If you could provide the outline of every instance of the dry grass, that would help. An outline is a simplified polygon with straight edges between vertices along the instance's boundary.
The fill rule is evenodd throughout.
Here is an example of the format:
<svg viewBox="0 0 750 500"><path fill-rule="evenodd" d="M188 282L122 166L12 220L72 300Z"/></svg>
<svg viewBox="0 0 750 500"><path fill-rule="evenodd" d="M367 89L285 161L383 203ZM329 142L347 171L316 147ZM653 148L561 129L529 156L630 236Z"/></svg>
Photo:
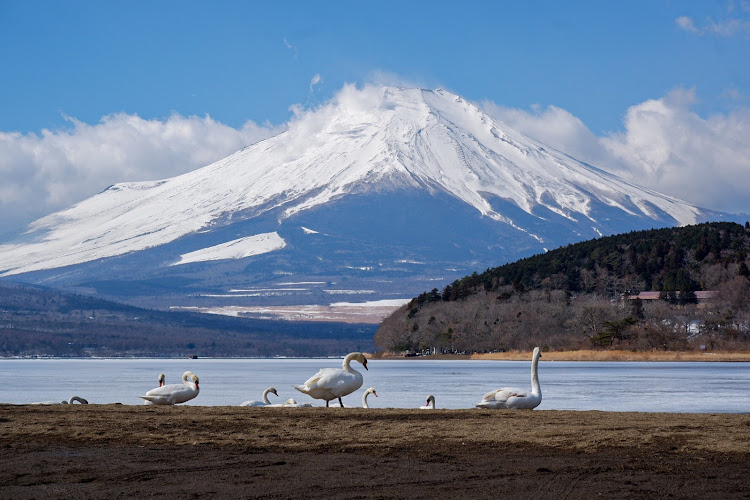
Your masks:
<svg viewBox="0 0 750 500"><path fill-rule="evenodd" d="M732 361L745 362L750 361L750 352L708 352L682 351L638 351L638 352L619 350L581 350L577 351L544 352L542 360L567 361L714 361ZM513 352L478 354L471 355L469 359L506 360L528 360L531 356L530 352L517 351Z"/></svg>
<svg viewBox="0 0 750 500"><path fill-rule="evenodd" d="M750 352L742 351L722 351L708 352L686 351L638 351L612 350L579 350L575 351L549 351L543 353L542 361L695 361L718 362L750 362ZM464 355L454 355L446 354L409 358L414 360L427 359L454 359L526 361L531 358L531 351L507 351L509 352L487 353ZM402 355L391 353L376 353L368 357L384 359L404 359Z"/></svg>

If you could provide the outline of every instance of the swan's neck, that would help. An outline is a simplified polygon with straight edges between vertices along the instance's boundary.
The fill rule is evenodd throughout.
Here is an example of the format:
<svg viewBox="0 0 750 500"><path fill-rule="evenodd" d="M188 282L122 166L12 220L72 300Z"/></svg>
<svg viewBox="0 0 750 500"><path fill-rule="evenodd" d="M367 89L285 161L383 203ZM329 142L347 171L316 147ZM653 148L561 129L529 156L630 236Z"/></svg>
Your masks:
<svg viewBox="0 0 750 500"><path fill-rule="evenodd" d="M531 370L531 379L532 393L537 395L541 395L541 390L538 377L538 364L539 358L535 357L532 361Z"/></svg>
<svg viewBox="0 0 750 500"><path fill-rule="evenodd" d="M264 391L262 395L262 399L265 404L271 404L268 398L268 395L270 391L270 388L265 390Z"/></svg>
<svg viewBox="0 0 750 500"><path fill-rule="evenodd" d="M367 396L370 394L367 392L365 392L362 397L362 404L363 408L369 408L368 404L367 403Z"/></svg>
<svg viewBox="0 0 750 500"><path fill-rule="evenodd" d="M350 373L358 373L357 371L353 369L350 365L355 356L354 353L349 353L344 359L342 363L342 369Z"/></svg>

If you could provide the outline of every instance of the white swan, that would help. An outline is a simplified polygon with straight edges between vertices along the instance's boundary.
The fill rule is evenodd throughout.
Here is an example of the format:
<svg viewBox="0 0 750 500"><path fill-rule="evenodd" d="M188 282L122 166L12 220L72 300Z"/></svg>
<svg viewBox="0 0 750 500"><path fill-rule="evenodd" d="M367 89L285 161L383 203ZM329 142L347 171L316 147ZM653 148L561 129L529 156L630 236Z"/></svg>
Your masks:
<svg viewBox="0 0 750 500"><path fill-rule="evenodd" d="M88 404L87 400L78 396L70 396L69 400L55 401L36 402L30 404L39 405L46 405L67 404L73 404L77 402L81 404Z"/></svg>
<svg viewBox="0 0 750 500"><path fill-rule="evenodd" d="M311 407L314 405L307 403L302 404L291 398L282 403L265 405L262 407L273 407L296 408L302 408Z"/></svg>
<svg viewBox="0 0 750 500"><path fill-rule="evenodd" d="M367 370L367 358L360 352L355 352L349 354L344 358L341 369L328 368L324 368L310 378L301 386L295 385L294 388L316 399L322 399L326 401L326 407L328 407L330 400L338 399L340 406L344 407L341 398L357 390L362 386L363 380L362 374L350 367L350 363L354 360L360 362Z"/></svg>
<svg viewBox="0 0 750 500"><path fill-rule="evenodd" d="M243 402L240 406L252 406L254 407L271 405L271 403L268 399L268 394L271 393L275 394L278 398L278 394L276 389L272 387L268 387L270 388L265 389L262 395L262 401L252 400Z"/></svg>
<svg viewBox="0 0 750 500"><path fill-rule="evenodd" d="M200 393L199 384L199 377L190 371L186 371L182 377L182 384L177 384L165 385L148 391L145 396L138 396L157 405L172 405L186 402L196 397Z"/></svg>
<svg viewBox="0 0 750 500"><path fill-rule="evenodd" d="M290 398L281 406L285 407L304 408L309 408L315 406L310 403L299 403L295 401L296 400Z"/></svg>
<svg viewBox="0 0 750 500"><path fill-rule="evenodd" d="M531 382L532 388L531 392L521 389L507 387L498 389L484 395L482 401L476 405L479 408L492 409L532 409L538 406L542 400L542 395L537 372L539 359L542 355L539 346L533 350L531 369Z"/></svg>
<svg viewBox="0 0 750 500"><path fill-rule="evenodd" d="M367 401L368 394L372 394L376 397L378 397L376 391L373 387L369 387L364 393L362 397L362 407L365 408L369 408Z"/></svg>
<svg viewBox="0 0 750 500"><path fill-rule="evenodd" d="M435 398L432 394L427 397L426 405L418 407L420 408L418 409L427 409L434 410L435 408Z"/></svg>
<svg viewBox="0 0 750 500"><path fill-rule="evenodd" d="M165 385L165 375L164 373L160 373L157 378L157 380L159 385L157 386L161 387ZM151 405L155 404L150 401L146 400L145 402L144 400L144 405Z"/></svg>

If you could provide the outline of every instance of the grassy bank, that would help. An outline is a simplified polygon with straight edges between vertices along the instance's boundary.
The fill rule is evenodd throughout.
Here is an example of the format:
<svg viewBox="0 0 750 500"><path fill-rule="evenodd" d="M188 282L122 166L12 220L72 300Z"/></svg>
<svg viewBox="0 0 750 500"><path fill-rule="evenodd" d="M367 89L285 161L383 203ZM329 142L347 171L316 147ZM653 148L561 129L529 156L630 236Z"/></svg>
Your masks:
<svg viewBox="0 0 750 500"><path fill-rule="evenodd" d="M728 362L750 362L750 352L744 351L720 351L708 352L686 351L636 351L614 350L579 350L577 351L553 351L543 352L542 361L681 361ZM443 354L405 358L402 354L388 353L376 353L373 357L380 359L407 359L420 360L433 359L502 360L513 361L530 359L532 353L523 351L509 351L507 352L466 354Z"/></svg>

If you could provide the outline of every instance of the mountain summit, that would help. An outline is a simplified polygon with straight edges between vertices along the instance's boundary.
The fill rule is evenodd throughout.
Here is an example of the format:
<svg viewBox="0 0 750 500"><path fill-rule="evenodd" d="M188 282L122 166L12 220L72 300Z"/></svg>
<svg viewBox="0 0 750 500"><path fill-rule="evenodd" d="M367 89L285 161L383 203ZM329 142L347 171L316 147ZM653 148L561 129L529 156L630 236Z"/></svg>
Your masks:
<svg viewBox="0 0 750 500"><path fill-rule="evenodd" d="M72 207L34 222L20 239L0 246L0 276L23 275L25 280L75 288L83 286L120 297L169 295L175 297L220 295L239 285L268 289L256 297L296 297L287 302L323 303L335 292L375 298L416 293L433 286L425 281L448 281L465 272L497 265L568 243L625 231L703 222L716 214L630 183L518 133L459 96L444 90L345 86L330 103L295 116L284 133L245 148L224 159L191 172L161 181L117 184ZM298 294L279 293L281 276L288 282L316 283L313 287L301 286Z"/></svg>

